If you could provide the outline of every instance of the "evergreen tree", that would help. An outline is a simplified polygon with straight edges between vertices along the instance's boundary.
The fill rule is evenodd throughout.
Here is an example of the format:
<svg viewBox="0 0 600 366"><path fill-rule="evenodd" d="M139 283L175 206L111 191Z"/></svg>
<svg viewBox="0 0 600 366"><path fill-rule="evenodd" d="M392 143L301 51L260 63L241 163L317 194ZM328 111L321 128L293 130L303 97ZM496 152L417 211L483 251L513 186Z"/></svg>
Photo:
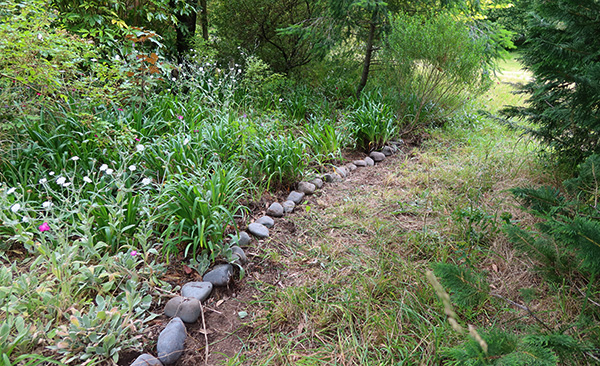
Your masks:
<svg viewBox="0 0 600 366"><path fill-rule="evenodd" d="M534 128L529 131L548 145L564 160L576 163L595 152L600 152L599 134L600 130L600 2L593 0L562 0L550 1L536 0L533 5L532 17L528 26L527 45L522 60L527 68L533 72L534 80L527 84L524 91L530 94L529 103L526 107L513 107L504 111L510 116L516 116L534 123Z"/></svg>

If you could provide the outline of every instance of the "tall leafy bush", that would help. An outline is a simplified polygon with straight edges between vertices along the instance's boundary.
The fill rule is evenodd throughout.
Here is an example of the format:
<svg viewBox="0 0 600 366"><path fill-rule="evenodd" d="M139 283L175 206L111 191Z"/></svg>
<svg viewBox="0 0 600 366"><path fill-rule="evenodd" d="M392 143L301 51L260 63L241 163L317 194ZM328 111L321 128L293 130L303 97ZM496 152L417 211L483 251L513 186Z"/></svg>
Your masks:
<svg viewBox="0 0 600 366"><path fill-rule="evenodd" d="M486 72L485 43L483 39L476 39L467 25L450 14L443 13L432 16L424 16L400 14L394 19L388 41L388 46L384 56L389 69L385 74L386 82L397 95L393 96L404 109L404 113L409 116L405 130L412 130L420 124L428 122L425 115L431 119L437 119L449 116L467 100L470 92L479 92L488 86L490 74Z"/></svg>

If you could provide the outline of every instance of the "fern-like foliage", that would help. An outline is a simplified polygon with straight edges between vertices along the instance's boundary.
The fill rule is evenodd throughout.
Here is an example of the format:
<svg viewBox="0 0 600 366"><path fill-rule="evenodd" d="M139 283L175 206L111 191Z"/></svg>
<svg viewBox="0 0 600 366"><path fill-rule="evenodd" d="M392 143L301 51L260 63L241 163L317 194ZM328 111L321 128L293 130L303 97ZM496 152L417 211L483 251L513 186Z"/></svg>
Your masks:
<svg viewBox="0 0 600 366"><path fill-rule="evenodd" d="M489 331L480 334L488 346L487 354L482 350L478 342L472 339L455 347L445 349L443 353L448 358L445 365L477 366L484 365L507 366L553 366L558 364L559 359L554 348L560 343L572 346L578 344L571 338L564 335L540 335L540 334L521 336L494 328Z"/></svg>
<svg viewBox="0 0 600 366"><path fill-rule="evenodd" d="M456 265L449 263L435 263L433 266L433 271L436 276L444 287L450 290L452 302L462 309L472 309L480 306L488 298L489 292L489 286L483 276L466 267Z"/></svg>

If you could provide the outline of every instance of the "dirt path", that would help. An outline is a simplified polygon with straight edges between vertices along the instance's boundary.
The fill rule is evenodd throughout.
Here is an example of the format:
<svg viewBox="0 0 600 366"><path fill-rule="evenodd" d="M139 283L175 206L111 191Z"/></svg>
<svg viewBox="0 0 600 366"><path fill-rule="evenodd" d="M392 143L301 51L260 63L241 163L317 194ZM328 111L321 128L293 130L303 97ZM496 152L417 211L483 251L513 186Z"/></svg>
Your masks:
<svg viewBox="0 0 600 366"><path fill-rule="evenodd" d="M217 290L206 305L205 309L209 347L209 365L221 365L240 352L248 357L264 347L265 340L260 337L249 338L261 324L261 316L264 310L261 303L262 290L277 288L282 289L294 286L299 286L316 277L322 277L321 264L318 258L311 254L315 244L313 229L322 225L310 225L310 221L328 220L337 215L334 208L347 204L348 197L360 201L360 197L365 197L364 205L373 205L378 203L370 201L368 197L390 194L392 190L401 189L401 183L395 169L401 160L406 159L406 154L396 154L371 167L358 168L341 182L327 184L313 195L308 197L302 205L298 206L292 215L276 219L269 239L259 242L254 240L251 247L246 249L250 262L247 266L245 277L234 284L231 288ZM200 365L204 364L205 340L201 324L200 322L188 330L189 336L186 346L186 353L177 364L183 366ZM355 245L361 234L354 230L341 228L332 230L328 233L330 245L339 247L340 251ZM417 220L403 220L403 225L408 227L421 226ZM266 205L261 211L255 212L254 217L258 218L266 213ZM347 156L347 161L363 157L363 155ZM248 317L240 318L240 312L248 312ZM381 207L382 213L387 208ZM258 319L258 324L253 321Z"/></svg>

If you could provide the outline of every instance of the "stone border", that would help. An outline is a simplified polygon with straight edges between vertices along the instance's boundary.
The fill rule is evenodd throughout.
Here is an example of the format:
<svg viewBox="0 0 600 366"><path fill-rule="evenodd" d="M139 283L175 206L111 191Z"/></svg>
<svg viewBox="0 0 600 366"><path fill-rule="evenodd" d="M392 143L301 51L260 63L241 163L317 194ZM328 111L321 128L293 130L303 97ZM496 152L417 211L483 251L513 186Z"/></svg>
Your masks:
<svg viewBox="0 0 600 366"><path fill-rule="evenodd" d="M234 274L233 266L229 264L218 264L202 276L203 282L188 282L181 287L181 295L168 300L164 308L164 315L172 318L163 331L159 334L157 344L157 357L147 353L140 355L130 366L161 366L175 363L183 354L185 350L184 345L187 335L185 323L195 323L201 317L205 328L202 303L208 299L214 286L222 287L228 285L233 280ZM361 160L356 160L343 166L334 167L333 172L324 174L321 178L315 178L309 182L303 181L298 183L295 191L290 192L286 200L282 203L274 202L268 208L265 215L248 225L248 232L242 230L234 240L237 244L231 247L236 264L242 266L248 262L247 256L241 246L248 246L251 241L249 233L258 239L268 238L270 234L268 230L276 224L272 217L280 218L293 212L296 206L301 204L305 196L314 194L317 189L321 189L325 182L340 182L355 170L364 167L373 166L399 150L400 141L385 147L380 152L374 151Z"/></svg>

